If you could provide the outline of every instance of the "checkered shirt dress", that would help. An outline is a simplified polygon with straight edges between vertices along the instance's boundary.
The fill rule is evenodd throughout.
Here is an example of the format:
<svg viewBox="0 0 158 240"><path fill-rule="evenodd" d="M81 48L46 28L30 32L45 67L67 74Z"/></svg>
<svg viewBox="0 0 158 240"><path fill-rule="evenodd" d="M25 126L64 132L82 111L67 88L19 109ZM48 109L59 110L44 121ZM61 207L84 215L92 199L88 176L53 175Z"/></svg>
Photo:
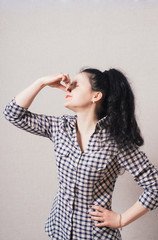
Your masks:
<svg viewBox="0 0 158 240"><path fill-rule="evenodd" d="M152 210L156 208L158 204L158 170L149 161L146 155L136 147L130 148L126 146L119 150L116 143L103 126L105 117L98 121L95 130L91 136L86 150L82 153L77 141L76 128L77 116L64 115L58 117L32 113L27 109L23 108L16 104L15 99L10 102L4 110L5 118L18 127L31 133L49 138L53 142L56 158L56 162L58 173L58 190L54 200L50 214L45 225L45 230L50 238L57 240L109 240L121 240L120 229L112 229L108 227L97 227L93 225L94 221L90 219L88 212L91 205L100 205L105 208L111 210L112 194L116 180L122 168L124 168L131 173L138 185L142 187L144 191L139 198L139 202L148 209Z"/></svg>

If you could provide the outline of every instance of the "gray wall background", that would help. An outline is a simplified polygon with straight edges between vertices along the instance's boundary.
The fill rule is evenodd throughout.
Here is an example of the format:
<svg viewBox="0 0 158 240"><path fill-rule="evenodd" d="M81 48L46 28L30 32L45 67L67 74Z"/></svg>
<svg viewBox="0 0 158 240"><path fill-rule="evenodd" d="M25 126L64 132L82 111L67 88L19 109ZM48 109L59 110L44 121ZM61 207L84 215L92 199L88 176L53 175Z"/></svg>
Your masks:
<svg viewBox="0 0 158 240"><path fill-rule="evenodd" d="M38 78L47 75L59 72L69 73L72 79L82 66L88 66L95 67L103 70L113 67L120 69L126 74L130 81L136 96L136 108L137 118L145 140L145 144L142 149L146 152L152 163L158 166L157 162L158 150L157 146L158 140L158 130L157 126L158 118L158 99L157 95L158 87L158 1L65 1L11 1L5 0L0 3L0 43L1 57L0 86L1 115L0 119L1 141L0 146L1 150L0 173L0 240L43 240L49 239L44 232L44 224L48 216L56 192L57 176L52 142L47 139L30 134L18 129L5 120L2 114L5 105L18 93ZM30 108L31 111L50 115L75 114L64 108L65 93L60 90L46 87L39 94ZM148 213L138 220L125 227L122 232L123 240L156 240L158 235L158 227L157 210ZM113 196L113 210L122 213L136 201L143 190L138 187L129 173L119 176Z"/></svg>

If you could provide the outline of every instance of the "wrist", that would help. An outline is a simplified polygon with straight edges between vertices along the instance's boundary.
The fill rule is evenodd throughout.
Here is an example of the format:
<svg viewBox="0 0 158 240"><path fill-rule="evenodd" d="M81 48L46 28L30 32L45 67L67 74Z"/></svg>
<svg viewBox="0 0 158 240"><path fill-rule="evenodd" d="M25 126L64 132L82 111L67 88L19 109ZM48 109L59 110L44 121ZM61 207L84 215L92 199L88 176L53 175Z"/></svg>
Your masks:
<svg viewBox="0 0 158 240"><path fill-rule="evenodd" d="M121 216L121 227L123 227L127 226L130 222L129 222L127 217L125 213L122 213Z"/></svg>
<svg viewBox="0 0 158 240"><path fill-rule="evenodd" d="M44 88L46 86L45 82L43 78L40 78L36 80L35 83L36 84L38 85L40 89Z"/></svg>

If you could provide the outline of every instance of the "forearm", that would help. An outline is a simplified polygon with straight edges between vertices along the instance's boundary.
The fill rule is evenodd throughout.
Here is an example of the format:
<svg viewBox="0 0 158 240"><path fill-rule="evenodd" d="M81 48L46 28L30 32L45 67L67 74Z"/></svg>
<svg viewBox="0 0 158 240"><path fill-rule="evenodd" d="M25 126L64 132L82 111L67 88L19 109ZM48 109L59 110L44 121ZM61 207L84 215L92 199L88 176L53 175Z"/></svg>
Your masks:
<svg viewBox="0 0 158 240"><path fill-rule="evenodd" d="M24 108L29 108L29 107L36 96L45 85L44 84L42 80L40 79L38 79L34 82L28 87L18 94L15 98L16 103L20 106Z"/></svg>
<svg viewBox="0 0 158 240"><path fill-rule="evenodd" d="M121 219L121 227L123 227L134 221L140 217L142 216L149 211L146 207L142 206L140 202L138 200L136 203L122 214L120 215L122 216Z"/></svg>

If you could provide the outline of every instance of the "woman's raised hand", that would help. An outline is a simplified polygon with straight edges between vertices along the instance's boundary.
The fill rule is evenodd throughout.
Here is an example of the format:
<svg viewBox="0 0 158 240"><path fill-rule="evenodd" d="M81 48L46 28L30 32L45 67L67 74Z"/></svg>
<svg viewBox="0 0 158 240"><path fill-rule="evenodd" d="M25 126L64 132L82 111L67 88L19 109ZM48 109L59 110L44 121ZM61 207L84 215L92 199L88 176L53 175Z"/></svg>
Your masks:
<svg viewBox="0 0 158 240"><path fill-rule="evenodd" d="M36 96L45 86L55 87L60 89L64 91L68 91L67 90L70 86L70 79L68 74L59 73L57 74L49 75L38 79L34 82L28 87L21 92L15 97L16 103L22 107L27 108L29 107ZM61 82L65 83L66 86L64 86Z"/></svg>
<svg viewBox="0 0 158 240"><path fill-rule="evenodd" d="M41 82L42 80L42 82L44 86L48 86L61 89L61 90L66 91L67 91L67 90L69 87L71 83L70 79L69 74L57 73L59 74L54 74L43 77L39 79ZM62 82L65 83L66 86L63 85Z"/></svg>

